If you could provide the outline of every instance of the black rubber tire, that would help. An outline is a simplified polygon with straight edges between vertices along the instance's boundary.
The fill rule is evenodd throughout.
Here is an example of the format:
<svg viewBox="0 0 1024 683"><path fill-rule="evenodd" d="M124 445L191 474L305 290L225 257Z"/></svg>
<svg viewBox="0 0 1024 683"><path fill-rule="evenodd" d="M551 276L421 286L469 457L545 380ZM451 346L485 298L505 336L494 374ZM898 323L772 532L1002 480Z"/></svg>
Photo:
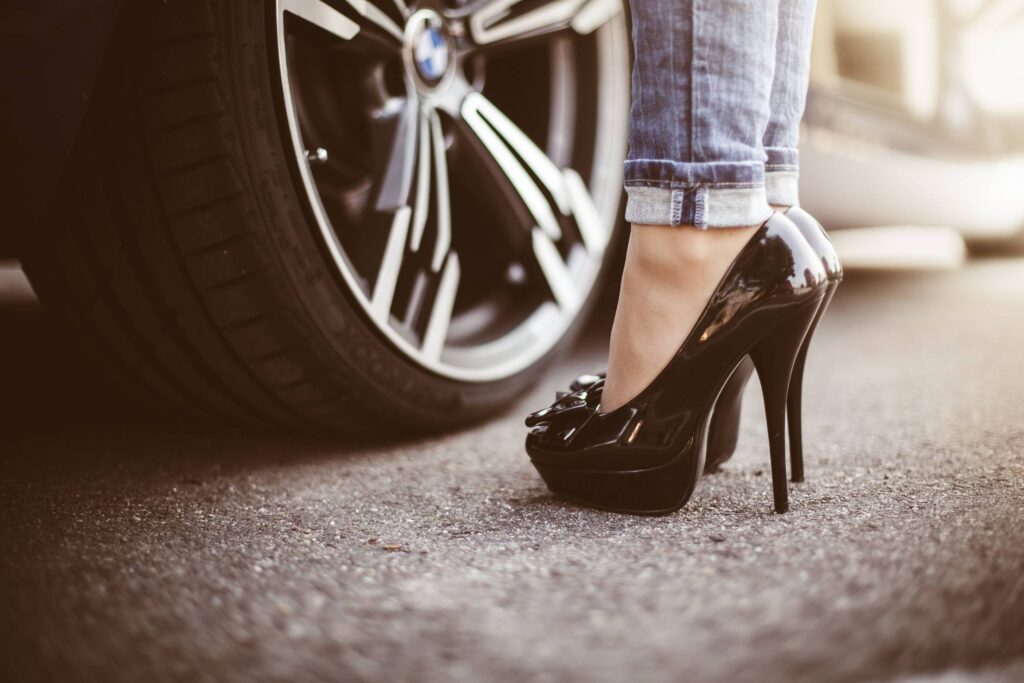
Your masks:
<svg viewBox="0 0 1024 683"><path fill-rule="evenodd" d="M274 49L263 3L220 0L137 0L126 3L83 127L53 207L43 225L29 237L22 261L43 304L65 319L79 337L117 371L180 406L219 418L315 431L385 434L450 428L493 413L521 395L579 329L584 315L557 348L525 371L507 379L488 383L457 382L431 373L407 359L374 330L340 280L302 203L275 103Z"/></svg>

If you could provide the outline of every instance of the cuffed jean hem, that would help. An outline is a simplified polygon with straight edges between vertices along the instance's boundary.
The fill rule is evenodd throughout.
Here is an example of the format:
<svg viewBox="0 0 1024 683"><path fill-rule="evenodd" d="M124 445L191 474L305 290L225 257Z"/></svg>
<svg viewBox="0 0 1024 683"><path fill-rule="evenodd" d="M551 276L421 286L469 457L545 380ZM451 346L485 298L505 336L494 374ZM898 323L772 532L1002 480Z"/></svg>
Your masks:
<svg viewBox="0 0 1024 683"><path fill-rule="evenodd" d="M627 185L625 189L627 196L625 218L630 223L646 225L693 225L699 228L729 228L762 224L771 214L764 186L744 188L718 187L705 185L671 188Z"/></svg>
<svg viewBox="0 0 1024 683"><path fill-rule="evenodd" d="M795 206L799 204L798 180L799 176L799 160L797 148L777 147L766 147L767 161L765 165L765 184L768 203L774 206Z"/></svg>
<svg viewBox="0 0 1024 683"><path fill-rule="evenodd" d="M798 187L799 173L794 171L766 171L766 191L768 203L773 206L799 206L799 194Z"/></svg>
<svg viewBox="0 0 1024 683"><path fill-rule="evenodd" d="M759 162L679 162L661 159L630 159L624 163L624 182L627 195L626 220L632 223L654 225L693 225L699 228L721 228L747 226L762 223L770 214L764 183L764 165Z"/></svg>

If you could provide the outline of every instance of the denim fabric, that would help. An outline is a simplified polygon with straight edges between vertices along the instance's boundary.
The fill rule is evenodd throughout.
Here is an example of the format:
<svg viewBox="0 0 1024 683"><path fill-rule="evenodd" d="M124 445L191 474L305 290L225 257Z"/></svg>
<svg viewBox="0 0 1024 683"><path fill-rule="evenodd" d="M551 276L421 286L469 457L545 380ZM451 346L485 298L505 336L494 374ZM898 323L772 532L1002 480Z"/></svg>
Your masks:
<svg viewBox="0 0 1024 683"><path fill-rule="evenodd" d="M769 199L787 195L788 177L795 193L797 127L805 98L814 0L631 0L635 54L628 157L625 163L626 219L633 223L711 227L731 227L761 223L770 215ZM771 198L766 187L766 174L775 181Z"/></svg>
<svg viewBox="0 0 1024 683"><path fill-rule="evenodd" d="M778 30L776 44L776 69L770 97L770 117L763 141L766 154L766 190L769 203L775 205L798 206L798 154L799 124L805 108L809 77L811 48L816 0L780 0Z"/></svg>

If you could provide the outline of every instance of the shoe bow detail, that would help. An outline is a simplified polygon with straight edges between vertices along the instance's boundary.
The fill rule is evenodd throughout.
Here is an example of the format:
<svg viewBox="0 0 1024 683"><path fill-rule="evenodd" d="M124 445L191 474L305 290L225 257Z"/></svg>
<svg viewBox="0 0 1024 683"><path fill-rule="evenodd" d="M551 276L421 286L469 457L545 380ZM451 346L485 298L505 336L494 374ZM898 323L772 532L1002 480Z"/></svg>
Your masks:
<svg viewBox="0 0 1024 683"><path fill-rule="evenodd" d="M525 420L526 427L536 427L540 426L555 427L564 425L569 422L581 422L583 418L596 412L600 404L601 389L603 385L603 380L571 392L556 392L556 399L550 406L529 414Z"/></svg>

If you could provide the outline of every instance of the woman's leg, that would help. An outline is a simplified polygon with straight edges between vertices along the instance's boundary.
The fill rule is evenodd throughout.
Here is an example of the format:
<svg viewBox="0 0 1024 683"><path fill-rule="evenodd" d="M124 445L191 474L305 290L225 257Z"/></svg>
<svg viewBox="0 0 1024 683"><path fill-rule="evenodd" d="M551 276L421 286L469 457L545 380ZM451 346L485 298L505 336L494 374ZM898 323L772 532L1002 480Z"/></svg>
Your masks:
<svg viewBox="0 0 1024 683"><path fill-rule="evenodd" d="M626 218L632 225L624 273L611 339L608 375L602 397L602 412L613 410L635 396L656 377L683 343L731 261L770 212L765 187L763 137L767 128L776 49L778 0L631 0L635 57L628 158L625 164Z"/></svg>
<svg viewBox="0 0 1024 683"><path fill-rule="evenodd" d="M805 108L810 68L810 58L816 0L780 0L775 59L776 64L770 99L770 117L763 141L767 156L766 169L766 187L769 204L782 208L798 205L798 156L799 124Z"/></svg>

